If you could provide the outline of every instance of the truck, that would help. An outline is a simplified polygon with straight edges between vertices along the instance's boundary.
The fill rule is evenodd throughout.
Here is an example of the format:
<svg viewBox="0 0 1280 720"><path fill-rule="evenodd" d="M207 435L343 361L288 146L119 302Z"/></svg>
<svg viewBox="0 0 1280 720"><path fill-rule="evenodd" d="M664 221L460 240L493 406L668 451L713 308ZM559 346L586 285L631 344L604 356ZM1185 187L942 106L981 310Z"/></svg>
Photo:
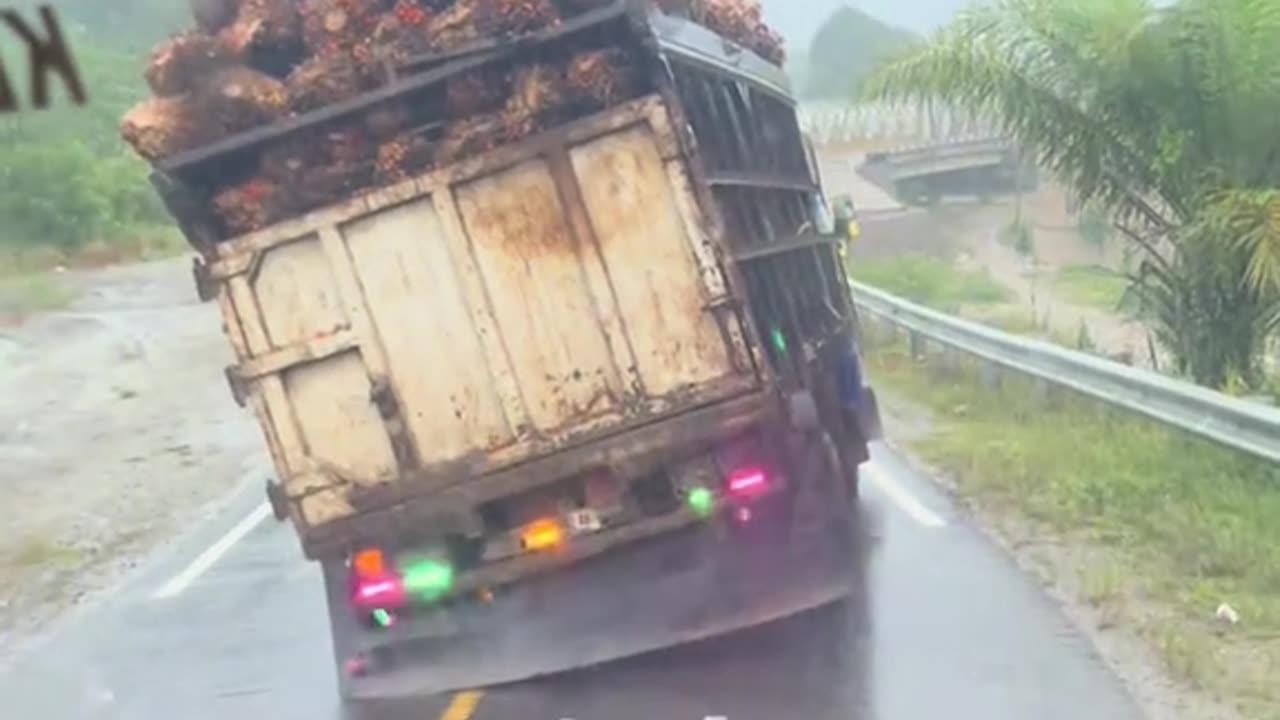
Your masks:
<svg viewBox="0 0 1280 720"><path fill-rule="evenodd" d="M839 250L847 236L825 202L813 150L798 125L795 102L781 68L678 14L663 14L640 0L614 0L570 22L517 41L492 43L410 67L384 88L351 101L166 158L156 164L151 181L197 251L193 274L201 299L216 302L237 361L225 374L233 396L257 416L277 476L266 490L278 518L291 520L305 557L321 565L340 692L347 701L442 692L525 680L733 632L839 601L848 595L858 473L880 431L875 396L863 373L856 315ZM576 41L625 46L642 58L643 84L634 99L239 235L220 232L199 192L238 158L310 128L426 89L487 63L512 62Z"/></svg>

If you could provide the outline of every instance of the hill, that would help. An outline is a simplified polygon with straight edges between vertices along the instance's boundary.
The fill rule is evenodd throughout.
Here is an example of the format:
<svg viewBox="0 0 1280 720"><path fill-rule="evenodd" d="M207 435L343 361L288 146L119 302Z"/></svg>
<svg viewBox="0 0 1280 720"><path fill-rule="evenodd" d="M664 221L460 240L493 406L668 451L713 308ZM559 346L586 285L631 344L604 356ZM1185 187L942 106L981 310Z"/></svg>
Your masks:
<svg viewBox="0 0 1280 720"><path fill-rule="evenodd" d="M898 0L802 0L762 0L767 19L786 37L793 52L799 52L808 48L825 19L829 18L842 8L853 7L885 23L919 33L927 33L947 22L961 9L969 4L971 0L913 0L909 3Z"/></svg>
<svg viewBox="0 0 1280 720"><path fill-rule="evenodd" d="M818 29L809 48L800 91L806 98L839 100L850 97L864 77L879 63L887 57L918 41L919 37L911 32L885 23L865 12L849 7L843 7L832 13Z"/></svg>

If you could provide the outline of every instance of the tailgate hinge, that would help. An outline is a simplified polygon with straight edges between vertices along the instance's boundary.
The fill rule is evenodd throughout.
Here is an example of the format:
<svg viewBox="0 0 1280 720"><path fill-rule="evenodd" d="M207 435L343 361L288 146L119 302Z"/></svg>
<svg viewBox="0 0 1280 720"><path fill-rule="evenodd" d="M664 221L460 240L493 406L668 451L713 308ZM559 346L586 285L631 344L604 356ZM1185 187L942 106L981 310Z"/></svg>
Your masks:
<svg viewBox="0 0 1280 720"><path fill-rule="evenodd" d="M239 407L244 408L246 405L248 397L248 386L237 366L228 366L225 370L225 376L227 380L231 395L233 399Z"/></svg>
<svg viewBox="0 0 1280 720"><path fill-rule="evenodd" d="M212 277L207 263L201 257L195 257L193 261L192 273L194 278L197 296L201 302L208 302L217 298L218 286Z"/></svg>

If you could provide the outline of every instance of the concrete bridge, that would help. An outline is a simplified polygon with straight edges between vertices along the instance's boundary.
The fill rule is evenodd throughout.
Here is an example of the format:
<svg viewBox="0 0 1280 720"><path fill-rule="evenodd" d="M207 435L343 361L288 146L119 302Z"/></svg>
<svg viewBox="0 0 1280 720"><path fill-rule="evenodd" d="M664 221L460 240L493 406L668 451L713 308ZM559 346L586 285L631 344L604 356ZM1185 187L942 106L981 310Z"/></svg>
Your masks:
<svg viewBox="0 0 1280 720"><path fill-rule="evenodd" d="M1009 138L993 135L952 138L869 153L857 169L860 174L904 202L912 204L933 202L944 196L979 196L1033 189L1038 182L1034 162L1020 156L1018 148Z"/></svg>

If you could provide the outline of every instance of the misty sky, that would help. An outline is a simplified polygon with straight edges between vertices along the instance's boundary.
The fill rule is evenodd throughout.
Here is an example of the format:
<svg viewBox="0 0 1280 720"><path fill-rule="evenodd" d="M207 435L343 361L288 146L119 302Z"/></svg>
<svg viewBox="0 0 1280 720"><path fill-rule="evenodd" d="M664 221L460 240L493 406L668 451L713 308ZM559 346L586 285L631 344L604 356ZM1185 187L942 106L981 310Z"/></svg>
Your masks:
<svg viewBox="0 0 1280 720"><path fill-rule="evenodd" d="M762 0L767 20L787 37L794 49L807 48L810 39L822 22L841 6L846 5L858 8L876 17L884 22L918 32L927 32L946 22L961 8L969 4L969 0Z"/></svg>

